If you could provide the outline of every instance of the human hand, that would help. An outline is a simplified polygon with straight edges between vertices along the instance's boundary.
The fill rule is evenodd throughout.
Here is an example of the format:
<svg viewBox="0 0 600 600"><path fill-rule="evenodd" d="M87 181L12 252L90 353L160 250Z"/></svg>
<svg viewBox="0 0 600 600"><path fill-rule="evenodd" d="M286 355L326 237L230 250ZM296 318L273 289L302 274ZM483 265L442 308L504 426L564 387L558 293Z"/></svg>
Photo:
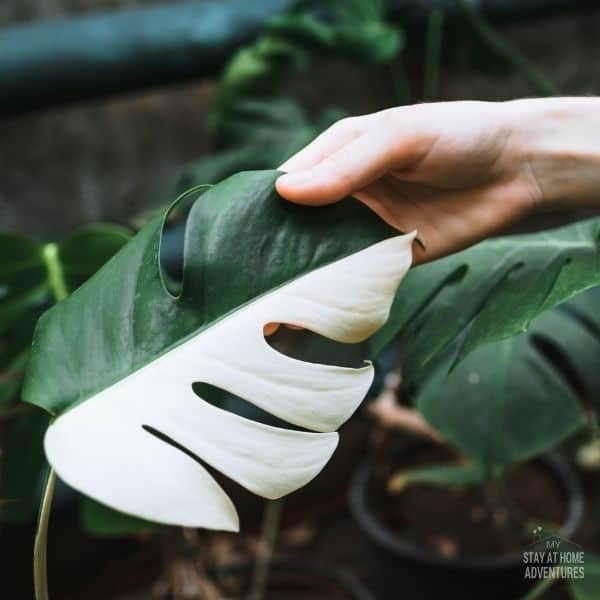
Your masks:
<svg viewBox="0 0 600 600"><path fill-rule="evenodd" d="M417 229L426 248L414 247L414 264L425 262L464 248L495 233L533 211L558 207L597 204L600 192L600 102L593 98L557 98L494 103L469 101L426 104L394 108L372 114L340 120L285 163L280 169L289 172L278 179L276 187L280 195L293 202L312 205L328 204L352 194L395 227L406 232Z"/></svg>

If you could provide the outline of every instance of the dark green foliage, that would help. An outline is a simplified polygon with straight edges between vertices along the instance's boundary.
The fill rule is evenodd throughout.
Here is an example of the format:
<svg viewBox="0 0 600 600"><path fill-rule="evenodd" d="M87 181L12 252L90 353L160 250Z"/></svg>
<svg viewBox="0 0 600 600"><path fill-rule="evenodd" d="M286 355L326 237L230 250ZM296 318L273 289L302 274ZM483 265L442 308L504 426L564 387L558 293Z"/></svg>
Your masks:
<svg viewBox="0 0 600 600"><path fill-rule="evenodd" d="M56 244L49 244L8 232L0 232L0 249L4 257L0 271L0 289L5 291L0 301L0 408L7 412L14 410L14 402L21 387L30 350L34 327L39 315L53 303L52 271L48 263L48 250L53 252L67 292L77 288L129 240L130 235L127 230L114 225L96 224L75 231ZM35 509L40 479L45 465L42 442L49 418L47 413L34 407L20 408L13 417L15 423L7 437L0 464L2 485L0 491L3 518L12 522L22 522L30 519Z"/></svg>
<svg viewBox="0 0 600 600"><path fill-rule="evenodd" d="M491 239L461 252L411 270L399 290L388 323L373 337L373 356L399 334L403 344L405 377L413 379L419 376L427 365L440 356L459 338L454 348L455 360L460 360L480 345L504 339L525 330L537 315L600 283L600 219L593 219L546 232Z"/></svg>
<svg viewBox="0 0 600 600"><path fill-rule="evenodd" d="M194 204L188 217L185 235L183 284L180 296L175 297L165 288L159 262L159 253L164 217L159 217L147 225L103 268L67 299L44 314L38 323L23 396L26 401L42 407L56 416L141 367L240 306L293 279L397 233L361 203L352 199L315 209L284 202L273 189L278 171L257 171L238 174L209 189Z"/></svg>
<svg viewBox="0 0 600 600"><path fill-rule="evenodd" d="M416 401L418 408L429 423L473 461L488 478L498 476L513 464L551 448L581 427L585 422L583 399L600 397L600 378L597 371L600 358L600 332L587 324L598 320L599 290L591 290L558 308L540 316L526 333L480 347L466 357L447 375L453 355L442 360L424 376Z"/></svg>

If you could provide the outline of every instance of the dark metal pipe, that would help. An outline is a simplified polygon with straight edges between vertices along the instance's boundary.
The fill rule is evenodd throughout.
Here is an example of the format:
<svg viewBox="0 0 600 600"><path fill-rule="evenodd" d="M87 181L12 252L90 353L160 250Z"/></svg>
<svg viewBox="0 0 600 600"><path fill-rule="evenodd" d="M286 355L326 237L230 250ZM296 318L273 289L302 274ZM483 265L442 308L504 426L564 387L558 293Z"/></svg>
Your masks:
<svg viewBox="0 0 600 600"><path fill-rule="evenodd" d="M290 0L214 0L210 1L132 9L77 18L56 20L17 26L0 30L0 115L5 116L88 98L93 98L216 75L236 48L256 36L266 18L284 11L290 4Z"/></svg>
<svg viewBox="0 0 600 600"><path fill-rule="evenodd" d="M217 74L237 47L255 38L267 18L282 13L292 4L292 0L206 0L202 2L175 4L126 10L83 17L49 21L11 27L0 30L0 116L11 116L36 109L213 76ZM598 0L480 0L478 4L488 18L497 21L516 20L596 7ZM459 5L455 0L390 0L390 16L407 25L417 25L431 8L441 7L451 12Z"/></svg>

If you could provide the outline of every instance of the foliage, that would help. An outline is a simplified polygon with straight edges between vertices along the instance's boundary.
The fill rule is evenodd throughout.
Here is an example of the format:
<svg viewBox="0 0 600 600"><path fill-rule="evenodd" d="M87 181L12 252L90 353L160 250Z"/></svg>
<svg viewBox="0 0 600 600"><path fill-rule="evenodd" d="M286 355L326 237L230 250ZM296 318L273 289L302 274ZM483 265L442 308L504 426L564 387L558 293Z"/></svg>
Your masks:
<svg viewBox="0 0 600 600"><path fill-rule="evenodd" d="M571 579L569 582L569 587L574 600L593 600L597 597L600 586L600 556L585 551L585 577L578 579Z"/></svg>
<svg viewBox="0 0 600 600"><path fill-rule="evenodd" d="M285 81L305 70L318 58L339 59L355 62L370 63L392 60L400 48L401 38L399 31L383 22L383 3L378 1L354 0L350 2L303 2L289 14L271 19L266 25L266 33L253 44L238 51L228 65L222 77L217 99L212 110L210 122L212 136L219 148L237 145L239 138L236 125L231 125L230 115L236 111L237 105L250 99L262 99L274 96Z"/></svg>
<svg viewBox="0 0 600 600"><path fill-rule="evenodd" d="M450 365L467 357L451 377L477 358L480 345L507 338L524 329L535 316L598 282L598 220L550 233L491 241L457 255L416 269L407 277L395 304L390 323L373 341L374 355L399 333L405 350L405 373L415 381L451 351ZM354 62L387 62L394 59L403 44L402 32L384 23L382 3L363 0L332 2L300 2L290 14L271 20L262 38L237 53L224 73L209 124L216 152L186 167L172 189L161 198L166 202L197 183L215 183L240 170L274 168L343 114L339 109L328 109L312 123L293 99L278 96L283 84L322 59L339 59ZM47 262L48 245L14 234L0 234L0 250L6 259L0 267L0 409L9 409L19 389L36 318L51 304L51 275ZM3 497L28 497L26 510L15 517L21 520L31 511L36 467L43 464L40 435L47 418L41 411L29 410L22 417L5 447ZM95 271L124 241L125 232L105 237L95 227L57 245L63 275L70 292ZM586 309L586 337L572 325L564 330L565 313L547 313L543 332L536 331L537 339L547 339L562 352L568 346L572 370L588 389L597 389L598 370L591 365L593 355L588 349L595 340L588 325L595 315ZM484 23L474 7L461 3L469 24L478 37L473 55L482 56L482 49L517 68L540 94L554 91L531 66ZM511 367L519 356L530 359L561 383L557 389L566 394L562 376L551 368L528 333L527 342L509 339L505 345ZM575 357L571 335L585 348ZM578 420L570 410L564 431ZM5 506L4 514L20 510L14 502ZM20 456L27 456L27 468L19 467ZM578 297L568 305L576 312ZM561 436L559 427L552 431L558 440ZM458 37L467 38L462 27ZM87 508L88 517L97 513Z"/></svg>
<svg viewBox="0 0 600 600"><path fill-rule="evenodd" d="M491 239L458 253L411 270L398 293L388 323L374 336L372 353L375 357L386 344L399 335L403 348L403 367L406 379L417 379L425 368L452 346L453 359L456 364L480 345L505 339L526 329L535 316L600 283L600 219L592 219L545 232Z"/></svg>
<svg viewBox="0 0 600 600"><path fill-rule="evenodd" d="M37 316L52 300L53 271L49 266L49 257L54 251L68 291L72 291L93 273L129 239L129 233L124 229L114 225L96 224L75 231L57 244L49 244L10 232L0 232L0 250L3 260L0 270L0 391L0 407L10 402L18 391L31 341L31 337Z"/></svg>
<svg viewBox="0 0 600 600"><path fill-rule="evenodd" d="M315 121L311 122L300 105L293 99L280 95L283 84L318 61L336 59L349 62L372 63L389 61L395 57L401 46L402 37L399 30L383 22L383 4L377 1L355 0L349 2L302 2L290 13L272 19L267 23L264 34L254 43L239 50L229 62L221 78L218 93L209 117L209 128L215 152L186 166L161 200L165 203L196 184L217 182L239 171L276 168L325 129L345 115L340 107L325 109Z"/></svg>
<svg viewBox="0 0 600 600"><path fill-rule="evenodd" d="M340 8L335 1L323 11L323 3L304 3L291 14L273 22L263 37L272 40L256 44L262 48L254 53L265 72L237 70L242 63L234 57L224 77L213 114L219 113L226 122L227 140L213 129L216 146L227 149L199 160L185 168L175 183L162 198L167 203L182 192L200 183L215 183L240 170L270 168L280 164L324 129L344 115L340 109L328 109L313 123L309 122L300 106L292 99L257 93L256 81L264 81L264 72L274 73L281 68L282 55L277 48L289 53L288 60L302 69L309 64L303 62L302 55L310 62L331 56L353 61L361 51L364 61L384 59L398 42L398 33L380 21L382 10L378 3L358 1L346 3ZM47 267L43 260L43 246L22 236L8 233L0 237L0 249L7 258L4 272L0 269L0 407L9 403L19 391L35 324L39 315L52 304ZM35 494L38 477L19 467L19 456L27 452L30 464L44 465L41 450L41 428L37 428L33 439L27 440L25 424L45 421L46 417L37 410L23 416L24 425L16 427L9 437L3 468L5 474L2 494L19 499L27 487L30 500ZM81 232L82 252L77 250L79 231L59 246L64 274L70 291L98 268L111 253L109 248L103 249L91 235L104 226L93 226ZM31 515L31 502L27 499L18 518L22 520ZM17 501L3 512L16 515ZM113 228L115 244L119 242L118 228ZM174 260L179 261L176 237ZM309 16L305 11L314 9L317 4L319 9ZM301 48L306 42L312 47L308 50ZM232 100L224 103L220 99L228 96ZM86 518L83 523L91 525L91 518ZM87 517L96 513L86 510Z"/></svg>
<svg viewBox="0 0 600 600"><path fill-rule="evenodd" d="M451 357L446 357L427 374L416 398L417 406L428 422L473 461L483 477L498 477L511 465L551 448L581 427L586 422L582 399L600 396L600 380L597 373L597 360L600 355L600 332L587 325L597 319L598 290L591 290L555 310L541 315L526 333L478 348L461 362L447 375Z"/></svg>
<svg viewBox="0 0 600 600"><path fill-rule="evenodd" d="M35 511L38 493L38 487L46 464L43 448L43 438L49 422L49 416L43 410L33 408L23 414L16 422L11 430L3 448L2 471L2 482L1 495L3 499L2 516L9 522L18 523L27 522Z"/></svg>
<svg viewBox="0 0 600 600"><path fill-rule="evenodd" d="M161 531L162 527L155 523L144 521L135 517L118 512L95 501L89 497L83 496L80 503L80 518L83 529L88 533L95 536L106 538L125 537L131 535L142 535L155 533Z"/></svg>
<svg viewBox="0 0 600 600"><path fill-rule="evenodd" d="M595 600L598 595L598 589L600 589L600 556L585 550L574 544L566 544L562 543L561 548L565 544L570 552L584 552L584 562L582 566L584 571L584 576L580 578L573 578L566 581L560 577L547 577L539 581L521 600L541 600L547 597L546 593L551 588L563 583L568 591L568 597L574 600ZM568 567L573 565L568 563L562 566Z"/></svg>
<svg viewBox="0 0 600 600"><path fill-rule="evenodd" d="M214 184L240 171L276 168L325 129L345 115L341 109L327 108L314 123L309 121L299 104L290 98L277 97L263 100L250 99L238 102L228 114L229 129L235 141L233 146L208 155L185 166L167 192L161 196L161 203L165 204L193 186L206 183Z"/></svg>
<svg viewBox="0 0 600 600"><path fill-rule="evenodd" d="M397 233L357 201L351 200L314 210L280 201L273 187L278 171L261 171L237 174L216 186L194 204L187 221L182 295L175 297L166 291L158 262L163 216L157 218L137 234L123 250L83 288L43 315L38 324L28 375L23 394L25 400L42 407L55 416L141 366L220 316L286 281ZM239 239L244 239L244 254L239 252Z"/></svg>
<svg viewBox="0 0 600 600"><path fill-rule="evenodd" d="M53 303L53 286L62 285L67 293L78 287L127 242L130 236L128 231L115 225L95 224L76 230L57 243L47 243L9 232L0 232L0 250L5 258L0 269L0 286L4 291L0 304L0 406L7 412L13 409L15 400L21 387L25 366L29 355L34 326L39 315ZM42 445L43 435L48 424L48 414L34 407L17 412L15 425L10 430L3 450L1 495L5 501L2 508L3 515L8 521L22 522L30 518L34 509L38 485L45 463ZM59 270L61 282L55 280Z"/></svg>
<svg viewBox="0 0 600 600"><path fill-rule="evenodd" d="M409 266L413 236L402 236L357 200L351 199L315 210L281 201L273 187L279 171L259 171L236 174L206 191L193 204L186 224L183 282L176 297L166 288L159 261L164 216L151 222L84 285L39 319L23 394L25 401L41 406L57 417L47 431L45 445L48 460L63 480L100 501L128 513L164 523L237 531L238 519L233 506L217 483L190 456L198 457L248 489L267 498L277 498L305 484L321 470L337 443L336 429L354 412L373 380L372 364L355 369L302 363L275 352L264 342L263 325L270 320L282 320L315 329L327 337L348 343L362 341L384 322L396 288ZM227 389L305 431L262 425L211 406L193 394L193 382L201 381ZM244 252L239 253L239 239L244 241ZM277 460L269 458L276 448Z"/></svg>

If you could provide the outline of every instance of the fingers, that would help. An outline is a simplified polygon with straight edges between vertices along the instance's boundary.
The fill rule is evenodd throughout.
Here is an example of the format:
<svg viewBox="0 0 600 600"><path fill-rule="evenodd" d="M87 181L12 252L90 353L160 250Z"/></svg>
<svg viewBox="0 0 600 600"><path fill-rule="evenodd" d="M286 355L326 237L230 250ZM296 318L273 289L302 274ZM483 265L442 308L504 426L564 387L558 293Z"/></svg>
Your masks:
<svg viewBox="0 0 600 600"><path fill-rule="evenodd" d="M521 181L515 180L461 190L436 189L389 178L372 183L367 189L356 194L359 199L392 226L404 232L416 229L426 248L414 244L413 249L413 267L463 249L498 232L507 225L515 222L531 211L530 190Z"/></svg>
<svg viewBox="0 0 600 600"><path fill-rule="evenodd" d="M263 334L265 337L269 337L279 330L281 324L272 322L267 324L263 328ZM297 331L299 330L303 330L303 327L292 324L287 324L286 322L285 327L288 329Z"/></svg>
<svg viewBox="0 0 600 600"><path fill-rule="evenodd" d="M302 204L319 205L331 203L341 199L364 187L387 172L391 166L394 159L393 152L393 133L381 128L372 128L366 133L350 141L312 166L305 169L295 170L280 177L276 183L277 192L288 200Z"/></svg>
<svg viewBox="0 0 600 600"><path fill-rule="evenodd" d="M277 179L276 188L280 195L293 202L312 205L320 205L334 202L360 190L389 171L397 169L405 169L417 164L433 145L435 139L433 123L437 122L425 104L391 109L356 118L342 120L333 126L282 166L288 173Z"/></svg>
<svg viewBox="0 0 600 600"><path fill-rule="evenodd" d="M314 166L346 144L364 133L365 117L354 117L340 120L327 129L301 150L281 165L279 169L287 172L303 170Z"/></svg>
<svg viewBox="0 0 600 600"><path fill-rule="evenodd" d="M279 323L267 323L263 328L263 334L266 338L267 337L273 334L279 329L280 325Z"/></svg>

